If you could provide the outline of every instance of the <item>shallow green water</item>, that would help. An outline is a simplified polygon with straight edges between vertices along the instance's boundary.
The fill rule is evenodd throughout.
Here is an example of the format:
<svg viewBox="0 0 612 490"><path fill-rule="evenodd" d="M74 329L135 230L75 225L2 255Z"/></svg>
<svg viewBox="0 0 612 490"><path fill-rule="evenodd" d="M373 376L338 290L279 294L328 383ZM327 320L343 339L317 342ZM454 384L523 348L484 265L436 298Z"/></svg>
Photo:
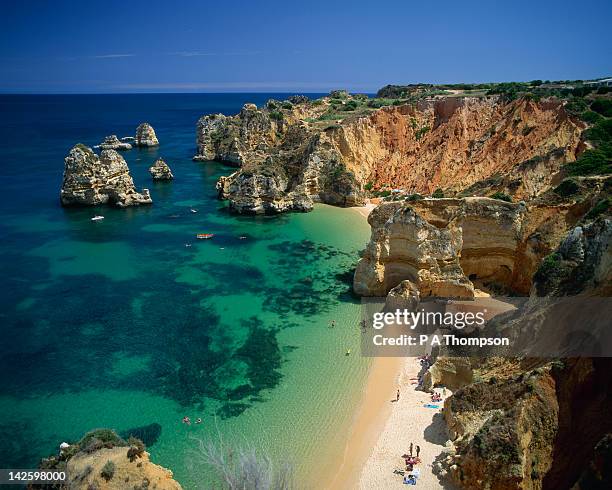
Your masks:
<svg viewBox="0 0 612 490"><path fill-rule="evenodd" d="M56 204L64 152L75 140L76 122L44 145L36 140L26 153L2 146L11 187L2 212L3 247L2 344L0 348L0 460L4 467L31 467L43 456L55 452L60 442L74 440L93 427L110 427L122 432L142 427L154 461L171 469L185 488L206 488L209 474L194 455L197 439L216 438L218 433L235 445L253 445L275 458L293 461L300 482L313 482L341 444L367 370L367 361L357 355L345 356L346 348L358 354L359 305L350 293L351 273L368 234L367 222L354 211L319 205L312 213L265 217L235 217L214 196L214 182L232 170L217 163L193 164L193 120L184 115L207 112L190 99L182 109L174 100L168 109L160 102L150 118L163 144L159 149L124 153L138 187L149 186L155 203L152 207L128 209L63 209ZM146 168L161 154L170 164L177 180L153 185ZM204 419L201 425L180 423L184 415ZM195 233L216 233L212 241L195 241ZM92 145L110 130L86 138L80 140ZM99 223L88 219L99 212L107 218Z"/></svg>

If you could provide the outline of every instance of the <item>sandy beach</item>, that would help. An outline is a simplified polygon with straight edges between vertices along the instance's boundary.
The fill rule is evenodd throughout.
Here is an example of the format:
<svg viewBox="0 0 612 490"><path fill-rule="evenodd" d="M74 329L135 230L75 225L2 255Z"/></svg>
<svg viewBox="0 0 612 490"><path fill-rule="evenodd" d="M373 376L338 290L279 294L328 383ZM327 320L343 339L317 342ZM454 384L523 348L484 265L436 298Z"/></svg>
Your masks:
<svg viewBox="0 0 612 490"><path fill-rule="evenodd" d="M364 206L357 207L351 208L354 209L367 219L367 218L371 212L378 204L379 203L371 202L369 199Z"/></svg>
<svg viewBox="0 0 612 490"><path fill-rule="evenodd" d="M400 457L407 452L412 441L413 447L420 446L420 457L423 462L416 466L420 471L417 487L429 489L446 488L432 472L432 462L443 452L446 439L445 425L439 409L427 408L423 405L430 403L430 394L416 390L416 379L421 367L418 358L376 358L373 362L361 405L358 409L339 469L328 487L332 489L355 489L404 488L401 475L394 473L395 470L404 470L404 460ZM397 388L400 390L400 400L395 402Z"/></svg>

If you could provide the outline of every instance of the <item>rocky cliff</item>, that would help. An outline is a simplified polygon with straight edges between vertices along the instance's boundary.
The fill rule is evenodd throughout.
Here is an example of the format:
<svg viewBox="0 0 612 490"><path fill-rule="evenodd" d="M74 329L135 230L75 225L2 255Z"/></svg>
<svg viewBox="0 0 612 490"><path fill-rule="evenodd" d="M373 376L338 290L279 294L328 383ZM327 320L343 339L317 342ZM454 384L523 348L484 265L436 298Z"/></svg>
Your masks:
<svg viewBox="0 0 612 490"><path fill-rule="evenodd" d="M543 259L559 245L568 231L609 196L611 179L607 177L593 177L574 182L576 187L569 196L558 188L549 190L527 203L512 203L490 198L449 198L409 201L385 202L375 208L368 218L372 231L371 238L357 266L354 278L354 291L360 296L384 296L403 280L413 281L421 288L421 296L438 296L468 298L473 297L475 287L504 292L529 293L533 276Z"/></svg>
<svg viewBox="0 0 612 490"><path fill-rule="evenodd" d="M442 356L430 369L432 382L453 383L457 390L444 404L444 415L453 443L435 466L441 476L448 476L463 489L546 489L569 488L592 484L594 488L606 488L602 481L611 478L601 457L609 454L605 448L606 435L612 431L612 423L607 415L612 409L612 379L609 374L612 364L611 357L590 358L581 356L553 359L542 357L471 359ZM548 326L541 320L549 314L547 309L552 300L578 295L586 309L590 298L599 298L599 308L611 309L602 297L609 297L612 284L612 224L609 215L586 220L570 230L554 252L542 264L534 276L534 285L530 301L510 314L495 319L486 327L490 332L497 329L515 340L523 334L535 333L549 344L556 342L562 334L559 323ZM594 323L586 320L591 311L573 311L585 322L584 326L593 335L601 334ZM610 343L602 342L596 345L600 350Z"/></svg>
<svg viewBox="0 0 612 490"><path fill-rule="evenodd" d="M359 186L352 173L347 171L325 133L313 129L305 120L320 115L323 109L318 106L311 106L306 102L297 103L269 101L265 108L259 109L253 104L246 104L238 115L229 117L220 114L205 116L199 120L197 128L198 153L193 159L197 161L217 160L240 167L238 171L219 180L217 187L220 199L229 199L231 209L241 213L276 213L286 211L309 211L317 201L344 206L356 205L363 201Z"/></svg>
<svg viewBox="0 0 612 490"><path fill-rule="evenodd" d="M487 179L508 185L502 188L518 199L533 198L557 183L562 165L575 159L580 147L580 136L586 125L568 114L561 100L549 99L537 102L524 98L508 102L499 97L451 97L427 100L375 110L363 105L364 100L344 93L331 95L315 102L303 101L299 103L271 101L262 109L247 103L238 115L229 117L219 114L201 117L197 125L197 161L218 160L239 167L238 171L220 181L218 187L220 198L229 199L232 208L239 212L279 212L289 210L308 210L317 201L344 206L362 203L365 189L400 188L411 193L430 193L438 187L452 193L459 193ZM523 170L519 175L515 171L520 165Z"/></svg>
<svg viewBox="0 0 612 490"><path fill-rule="evenodd" d="M89 148L81 144L76 144L65 159L65 166L60 198L62 205L80 205L91 206L103 204L111 204L120 207L148 204L152 202L149 192L146 188L140 194L136 190L126 162L115 150L103 150L99 156Z"/></svg>

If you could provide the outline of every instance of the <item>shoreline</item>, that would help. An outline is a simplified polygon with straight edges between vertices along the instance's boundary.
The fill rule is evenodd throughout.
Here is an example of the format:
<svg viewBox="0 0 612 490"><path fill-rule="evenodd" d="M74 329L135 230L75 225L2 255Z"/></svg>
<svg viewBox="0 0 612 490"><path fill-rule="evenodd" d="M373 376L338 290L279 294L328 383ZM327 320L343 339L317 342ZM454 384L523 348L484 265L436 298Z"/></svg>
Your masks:
<svg viewBox="0 0 612 490"><path fill-rule="evenodd" d="M369 200L367 200L365 204L362 206L353 207L350 209L353 209L359 213L362 216L367 219L369 215L372 211L378 204L374 203Z"/></svg>
<svg viewBox="0 0 612 490"><path fill-rule="evenodd" d="M353 489L358 487L362 471L372 452L391 414L392 407L390 401L395 395L398 380L401 374L404 359L393 357L373 357L359 403L355 410L346 441L336 469L331 475L326 475L324 489Z"/></svg>

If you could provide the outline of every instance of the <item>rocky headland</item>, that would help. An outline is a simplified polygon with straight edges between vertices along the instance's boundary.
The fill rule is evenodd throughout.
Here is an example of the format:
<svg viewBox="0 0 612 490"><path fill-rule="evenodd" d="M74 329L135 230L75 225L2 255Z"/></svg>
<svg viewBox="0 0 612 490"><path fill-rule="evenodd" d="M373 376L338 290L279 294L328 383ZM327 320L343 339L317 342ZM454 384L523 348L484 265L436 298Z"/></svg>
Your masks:
<svg viewBox="0 0 612 490"><path fill-rule="evenodd" d="M90 148L81 144L76 144L65 159L64 175L60 195L61 205L68 206L76 205L87 206L94 206L102 204L109 204L121 207L133 206L153 203L148 190L144 188L141 193L136 190L125 159L114 150L104 150L98 155Z"/></svg>
<svg viewBox="0 0 612 490"><path fill-rule="evenodd" d="M181 485L173 479L172 471L152 463L143 442L133 437L123 439L113 431L108 429L97 429L87 433L80 441L71 444L62 443L57 454L42 460L39 468L43 469L67 472L67 482L60 487L72 490L121 490L126 489L145 490L149 488L156 488L162 490L181 490ZM30 485L32 489L48 487L37 485Z"/></svg>
<svg viewBox="0 0 612 490"><path fill-rule="evenodd" d="M150 124L145 122L146 123L142 123L137 127L135 136L134 141L135 146L140 147L151 147L158 146L159 142L155 132L153 128Z"/></svg>
<svg viewBox="0 0 612 490"><path fill-rule="evenodd" d="M153 180L170 180L174 179L174 177L169 166L167 164L162 158L158 158L154 163L149 169L149 171L152 176Z"/></svg>

